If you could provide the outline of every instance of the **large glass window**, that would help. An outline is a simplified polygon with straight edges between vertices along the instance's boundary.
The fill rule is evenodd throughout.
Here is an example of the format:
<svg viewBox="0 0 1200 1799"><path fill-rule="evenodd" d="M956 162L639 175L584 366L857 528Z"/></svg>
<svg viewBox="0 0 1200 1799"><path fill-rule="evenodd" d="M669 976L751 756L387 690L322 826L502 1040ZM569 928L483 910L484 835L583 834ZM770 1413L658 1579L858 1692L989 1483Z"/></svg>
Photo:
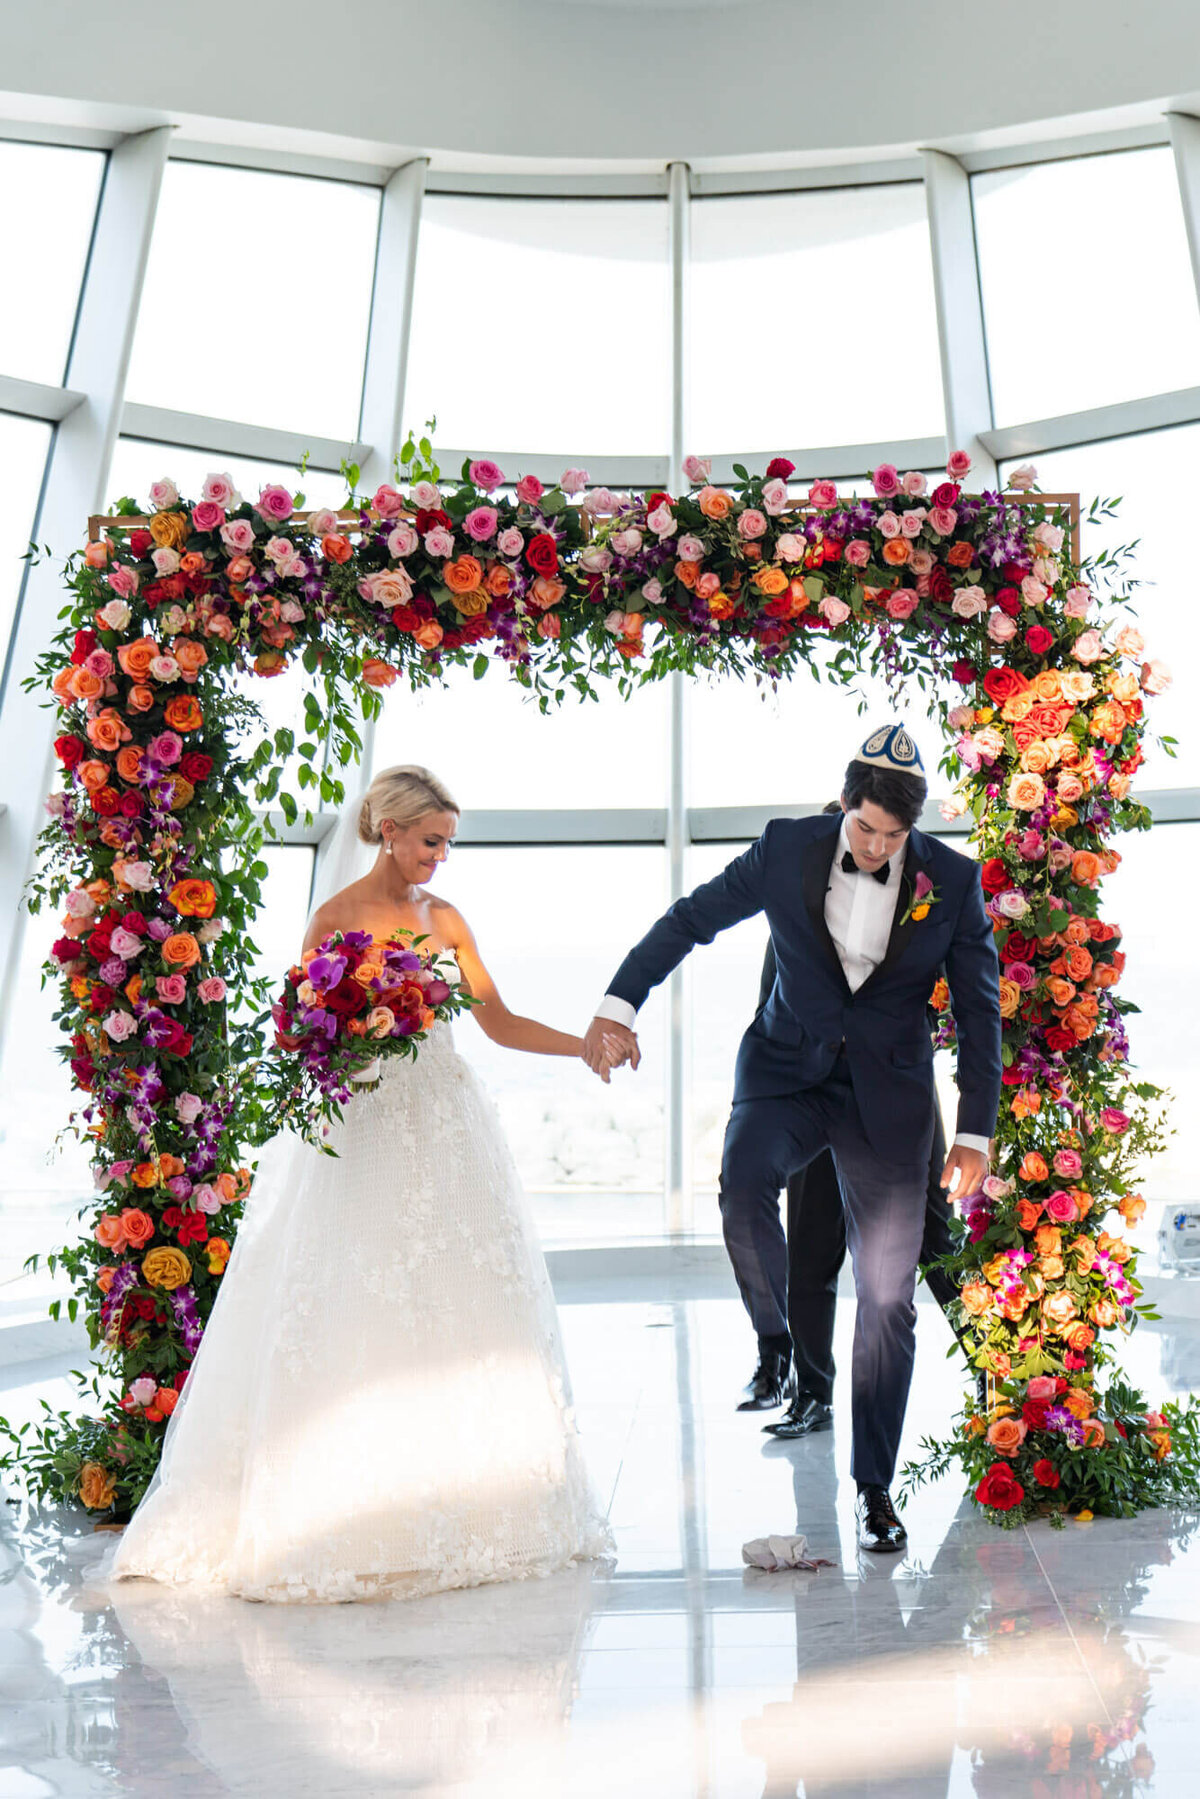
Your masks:
<svg viewBox="0 0 1200 1799"><path fill-rule="evenodd" d="M353 441L358 429L380 204L379 190L361 185L174 160L165 171L126 388L129 401Z"/></svg>
<svg viewBox="0 0 1200 1799"><path fill-rule="evenodd" d="M0 285L0 374L56 385L63 381L105 162L103 152L4 141L0 146L0 197L7 242L4 278Z"/></svg>
<svg viewBox="0 0 1200 1799"><path fill-rule="evenodd" d="M976 175L972 180L976 239L984 306L995 422L1000 425L1063 414L1200 383L1200 319L1171 151L1164 147L1078 158ZM1063 246L1078 245L1078 254L1063 265Z"/></svg>
<svg viewBox="0 0 1200 1799"><path fill-rule="evenodd" d="M418 426L436 413L438 443L474 453L665 454L669 443L670 318L666 202L503 199L428 195L423 205L405 407L407 424Z"/></svg>
<svg viewBox="0 0 1200 1799"><path fill-rule="evenodd" d="M1035 462L1044 491L1079 491L1086 509L1093 498L1120 498L1117 515L1083 531L1082 549L1088 556L1124 545L1135 545L1128 572L1141 583L1132 594L1138 624L1145 637L1147 655L1165 661L1174 676L1171 690L1149 702L1145 763L1137 778L1140 788L1200 785L1200 745L1194 725L1200 700L1200 624L1192 592L1192 574L1178 497L1192 493L1200 481L1200 423L1038 455ZM1174 758L1153 746L1153 736L1172 736L1179 741Z"/></svg>
<svg viewBox="0 0 1200 1799"><path fill-rule="evenodd" d="M699 451L761 450L939 435L945 430L931 256L923 186L917 182L692 202L691 339L688 395L690 448Z"/></svg>
<svg viewBox="0 0 1200 1799"><path fill-rule="evenodd" d="M480 1072L493 1095L545 1242L656 1238L663 1233L665 1007L661 990L650 997L638 1019L644 1063L636 1073L621 1069L607 1087L579 1061L522 1054L495 1047L472 1019L455 1026L459 1048ZM567 1032L582 1034L620 961L665 906L665 857L659 849L622 847L494 848L456 848L436 885L464 913L507 1006Z"/></svg>
<svg viewBox="0 0 1200 1799"><path fill-rule="evenodd" d="M0 672L3 668L25 564L21 559L29 547L51 434L51 426L40 421L0 413L0 487L5 499L0 514Z"/></svg>

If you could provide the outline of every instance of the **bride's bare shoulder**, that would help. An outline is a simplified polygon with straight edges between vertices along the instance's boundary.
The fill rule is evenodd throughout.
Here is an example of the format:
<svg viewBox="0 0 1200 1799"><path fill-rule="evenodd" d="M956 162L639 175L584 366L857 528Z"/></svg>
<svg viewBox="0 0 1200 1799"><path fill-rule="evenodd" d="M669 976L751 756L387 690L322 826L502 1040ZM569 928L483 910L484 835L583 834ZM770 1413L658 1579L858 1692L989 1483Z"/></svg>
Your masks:
<svg viewBox="0 0 1200 1799"><path fill-rule="evenodd" d="M332 895L313 914L306 931L303 948L312 948L336 931L347 932L361 927L362 908L359 890L361 883L354 883Z"/></svg>
<svg viewBox="0 0 1200 1799"><path fill-rule="evenodd" d="M435 935L450 947L458 947L464 935L469 935L469 928L457 907L443 895L421 889L421 898L428 904Z"/></svg>

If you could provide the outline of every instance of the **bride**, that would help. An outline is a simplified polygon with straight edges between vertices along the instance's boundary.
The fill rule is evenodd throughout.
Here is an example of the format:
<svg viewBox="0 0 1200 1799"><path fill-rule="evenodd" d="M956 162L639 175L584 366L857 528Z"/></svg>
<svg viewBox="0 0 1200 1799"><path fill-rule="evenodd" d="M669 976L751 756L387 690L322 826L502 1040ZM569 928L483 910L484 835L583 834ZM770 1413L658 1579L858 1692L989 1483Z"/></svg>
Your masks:
<svg viewBox="0 0 1200 1799"><path fill-rule="evenodd" d="M548 1572L606 1552L609 1541L592 1496L576 1433L553 1296L520 1184L495 1109L439 1022L415 1058L384 1061L381 1086L352 1100L328 1139L336 1159L287 1135L268 1146L207 1331L167 1433L161 1467L115 1550L109 1575L197 1583L245 1598L302 1602L404 1597ZM320 905L306 931L306 949L338 929L419 933L456 957L484 1033L507 1048L577 1057L582 1040L513 1013L503 1004L462 915L424 887L448 855L460 809L442 784L424 767L396 766L379 773L362 802L356 835L378 849L373 868Z"/></svg>

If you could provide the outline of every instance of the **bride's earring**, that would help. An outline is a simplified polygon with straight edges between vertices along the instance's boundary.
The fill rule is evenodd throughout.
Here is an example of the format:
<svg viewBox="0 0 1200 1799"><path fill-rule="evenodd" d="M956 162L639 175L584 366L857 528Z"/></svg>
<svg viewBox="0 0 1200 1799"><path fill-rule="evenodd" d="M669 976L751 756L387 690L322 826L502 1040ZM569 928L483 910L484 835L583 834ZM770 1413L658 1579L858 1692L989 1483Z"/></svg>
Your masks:
<svg viewBox="0 0 1200 1799"><path fill-rule="evenodd" d="M393 854L393 848L391 840L385 840L385 853L390 856Z"/></svg>

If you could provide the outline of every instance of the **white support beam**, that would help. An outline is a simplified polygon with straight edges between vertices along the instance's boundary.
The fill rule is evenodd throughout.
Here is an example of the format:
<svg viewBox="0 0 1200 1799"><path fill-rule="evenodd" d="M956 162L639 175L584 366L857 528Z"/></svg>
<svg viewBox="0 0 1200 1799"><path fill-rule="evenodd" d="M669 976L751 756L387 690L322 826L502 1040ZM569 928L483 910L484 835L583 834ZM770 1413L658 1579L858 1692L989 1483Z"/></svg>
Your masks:
<svg viewBox="0 0 1200 1799"><path fill-rule="evenodd" d="M690 170L684 161L668 165L669 242L672 366L670 438L670 490L678 495L686 487L682 464L688 451L688 283L690 256ZM683 967L676 969L668 980L668 1045L666 1101L666 1223L669 1234L681 1235L691 1228L691 1190L687 1120L687 1061L688 1015L686 982ZM667 833L668 891L672 903L687 891L687 701L685 677L678 672L669 678L669 768Z"/></svg>
<svg viewBox="0 0 1200 1799"><path fill-rule="evenodd" d="M84 402L85 395L72 389L0 375L0 412L58 423Z"/></svg>
<svg viewBox="0 0 1200 1799"><path fill-rule="evenodd" d="M1197 296L1200 300L1200 119L1184 113L1169 113L1168 120Z"/></svg>
<svg viewBox="0 0 1200 1799"><path fill-rule="evenodd" d="M957 159L941 150L924 150L926 197L932 258L948 448L968 450L975 466L974 486L993 487L997 479L994 462L981 437L993 423L981 292L976 254L969 175Z"/></svg>
<svg viewBox="0 0 1200 1799"><path fill-rule="evenodd" d="M998 463L1094 442L1190 423L1200 419L1200 387L1192 387L1007 427L1000 427L981 433L981 440Z"/></svg>
<svg viewBox="0 0 1200 1799"><path fill-rule="evenodd" d="M369 442L336 440L133 402L124 404L121 421L121 436L208 451L218 456L237 456L258 461L276 462L287 468L296 468L307 454L309 467L337 472L345 459L362 463L371 451Z"/></svg>
<svg viewBox="0 0 1200 1799"><path fill-rule="evenodd" d="M719 484L730 484L736 479L733 466L736 461L753 470L756 463L762 468L773 456L780 455L795 463L795 481L825 478L855 479L887 461L904 470L939 470L945 467L947 440L939 436L895 441L836 445L815 448L775 449L736 452L712 457L712 479Z"/></svg>
<svg viewBox="0 0 1200 1799"><path fill-rule="evenodd" d="M53 555L26 573L13 626L7 682L0 711L0 760L8 806L0 822L0 1034L9 1018L26 915L20 899L32 867L37 836L45 819L43 801L51 786L55 711L39 706L44 694L26 695L20 684L53 634L62 600L61 562L85 538L87 516L102 509L121 415L125 382L158 199L172 131L165 126L124 140L109 156L64 385L87 398L57 424L34 533L38 544L48 545Z"/></svg>
<svg viewBox="0 0 1200 1799"><path fill-rule="evenodd" d="M417 159L396 170L384 187L368 336L360 434L371 449L362 465L362 490L369 493L393 476L393 463L404 437L404 404L419 231L427 160Z"/></svg>
<svg viewBox="0 0 1200 1799"><path fill-rule="evenodd" d="M587 471L591 485L620 489L633 488L650 489L667 488L672 481L670 457L631 455L589 455L585 452L569 454L510 450L488 446L485 453L500 465L509 481L515 482L519 475L533 474L548 485L556 483L567 468L580 467ZM484 453L482 445L469 450L438 447L439 464L446 474L456 476L465 459Z"/></svg>

